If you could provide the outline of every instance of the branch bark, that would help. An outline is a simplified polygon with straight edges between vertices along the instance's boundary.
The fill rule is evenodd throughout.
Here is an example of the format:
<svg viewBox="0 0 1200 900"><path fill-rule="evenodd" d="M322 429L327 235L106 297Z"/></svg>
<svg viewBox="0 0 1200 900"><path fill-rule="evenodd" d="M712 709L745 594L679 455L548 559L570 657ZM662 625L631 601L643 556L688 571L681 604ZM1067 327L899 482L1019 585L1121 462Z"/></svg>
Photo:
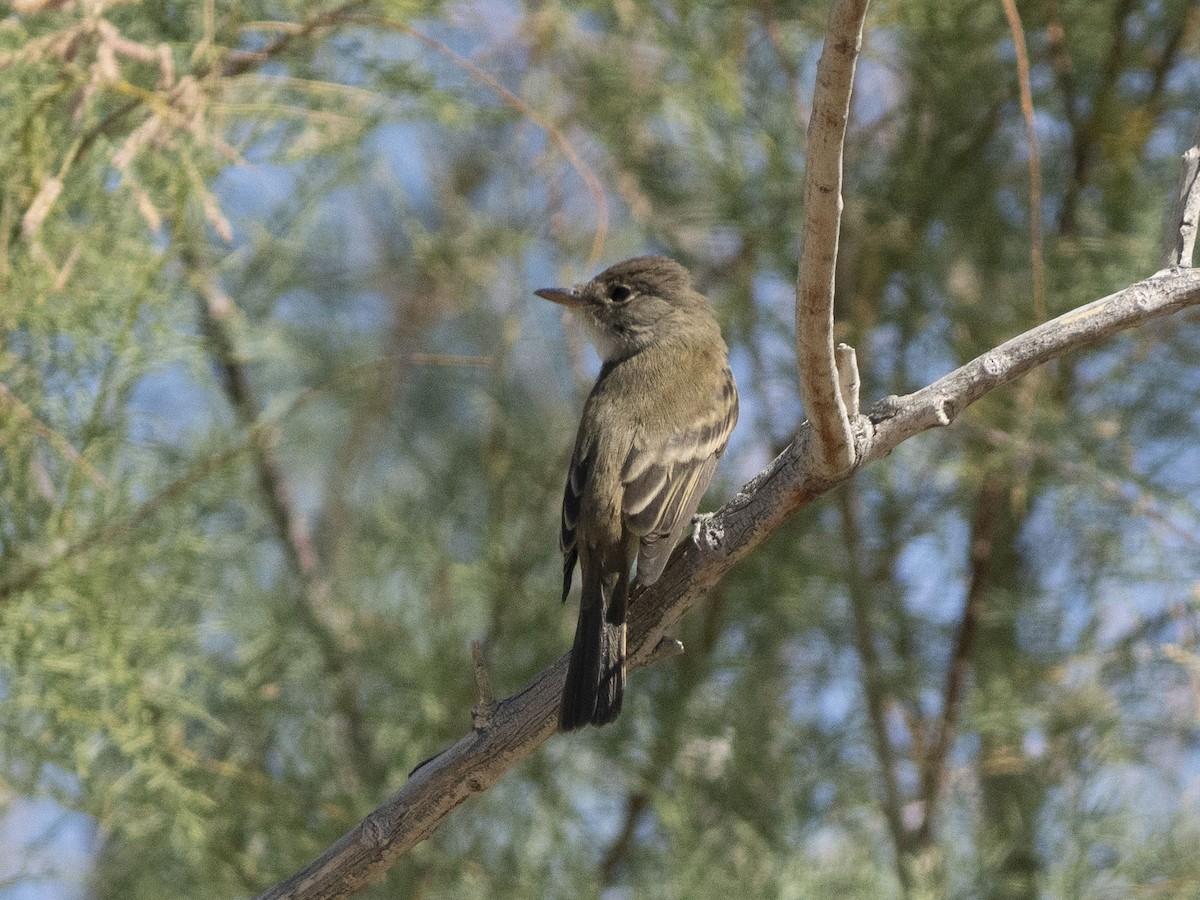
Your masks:
<svg viewBox="0 0 1200 900"><path fill-rule="evenodd" d="M854 75L869 0L836 0L818 66L806 147L804 217L796 309L797 345L802 400L813 429L814 466L828 478L851 470L855 463L851 423L839 388L833 338L833 309L836 263L840 228L843 150Z"/></svg>
<svg viewBox="0 0 1200 900"><path fill-rule="evenodd" d="M1190 267L1193 263L1197 232L1200 227L1200 122L1198 122L1192 145L1182 156L1183 170L1179 189L1169 222L1165 265Z"/></svg>
<svg viewBox="0 0 1200 900"><path fill-rule="evenodd" d="M568 659L565 654L513 696L498 702L489 728L474 729L417 769L406 784L310 865L260 896L262 900L346 897L378 877L397 859L433 833L457 805L486 790L555 733L558 707ZM886 457L901 443L926 430L950 424L956 415L991 391L1052 360L1120 332L1200 304L1200 271L1173 267L1019 335L913 394L887 397L852 423L857 466ZM645 665L682 616L717 584L735 563L749 554L797 510L851 478L854 468L830 479L810 466L811 425L802 425L791 445L717 512L701 519L694 538L677 547L660 581L634 594L630 611L630 668Z"/></svg>

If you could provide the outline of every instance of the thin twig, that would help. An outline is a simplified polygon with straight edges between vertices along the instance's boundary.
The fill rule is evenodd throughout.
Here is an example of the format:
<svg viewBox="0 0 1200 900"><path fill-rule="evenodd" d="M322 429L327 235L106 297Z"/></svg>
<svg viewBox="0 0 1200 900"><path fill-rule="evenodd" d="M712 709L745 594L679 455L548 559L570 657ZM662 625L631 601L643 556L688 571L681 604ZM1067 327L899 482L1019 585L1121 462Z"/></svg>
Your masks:
<svg viewBox="0 0 1200 900"><path fill-rule="evenodd" d="M1046 5L1047 33L1051 62L1063 100L1065 116L1072 133L1078 132L1079 124L1079 116L1077 96L1074 75L1074 65L1067 46L1065 29L1063 22L1060 0L1048 0Z"/></svg>
<svg viewBox="0 0 1200 900"><path fill-rule="evenodd" d="M670 637L663 637L650 655L646 664L650 666L679 656L685 653L685 648L682 642L676 638Z"/></svg>
<svg viewBox="0 0 1200 900"><path fill-rule="evenodd" d="M1043 323L1047 317L1042 219L1042 178L1030 76L1030 66L1023 26L1014 0L1001 0L1013 40L1016 60L1019 100L1027 134L1028 150L1030 228L1030 256L1034 321ZM1020 427L1027 439L1038 426L1037 399L1044 373L1040 371L1022 382L1017 394ZM1027 495L1032 459L1027 453L1014 460L1014 489L1022 499Z"/></svg>
<svg viewBox="0 0 1200 900"><path fill-rule="evenodd" d="M839 392L848 415L851 420L857 417L860 413L860 390L861 384L855 348L840 342L835 349L835 355Z"/></svg>
<svg viewBox="0 0 1200 900"><path fill-rule="evenodd" d="M352 22L382 29L397 31L411 36L447 59L497 95L504 103L544 131L580 177L593 200L596 208L596 225L588 261L588 269L594 268L602 258L609 228L609 215L608 199L603 184L592 168L579 154L557 125L536 111L523 100L471 60L458 53L444 43L404 23L378 17L353 17Z"/></svg>
<svg viewBox="0 0 1200 900"><path fill-rule="evenodd" d="M780 67L783 71L793 98L792 106L795 124L802 129L806 127L809 116L804 99L806 94L802 87L802 80L799 67L788 51L782 30L772 4L763 2L759 11L763 18L766 33Z"/></svg>
<svg viewBox="0 0 1200 900"><path fill-rule="evenodd" d="M646 791L635 791L627 797L620 827L608 848L603 855L598 870L598 884L606 887L614 884L619 869L633 844L634 834L650 807L651 797ZM655 773L662 772L666 767L652 751L652 759L655 764ZM656 741L655 750L664 745L660 741Z"/></svg>
<svg viewBox="0 0 1200 900"><path fill-rule="evenodd" d="M1045 293L1045 268L1043 255L1042 198L1042 176L1030 77L1030 65L1022 23L1014 0L1001 0L1008 22L1014 44L1018 77L1020 105L1026 128L1029 156L1030 257L1032 278L1032 293L1035 319L1039 324L1047 319L1047 309Z"/></svg>
<svg viewBox="0 0 1200 900"><path fill-rule="evenodd" d="M281 30L280 35L259 51L248 51L236 50L231 52L222 68L221 74L226 77L238 76L259 67L264 63L277 56L298 40L308 36L320 29L346 23L350 13L356 9L367 5L367 0L350 0L301 24Z"/></svg>
<svg viewBox="0 0 1200 900"><path fill-rule="evenodd" d="M818 66L806 147L802 250L797 284L796 315L798 364L804 408L814 431L815 466L829 478L851 469L855 463L851 427L838 385L833 336L835 274L841 216L843 151L855 68L861 42L868 0L836 0Z"/></svg>
<svg viewBox="0 0 1200 900"><path fill-rule="evenodd" d="M75 449L66 437L37 418L33 411L5 385L0 382L0 407L6 406L27 422L33 430L53 446L58 453L85 474L94 485L104 490L110 489L110 485L106 478L87 461L80 452Z"/></svg>

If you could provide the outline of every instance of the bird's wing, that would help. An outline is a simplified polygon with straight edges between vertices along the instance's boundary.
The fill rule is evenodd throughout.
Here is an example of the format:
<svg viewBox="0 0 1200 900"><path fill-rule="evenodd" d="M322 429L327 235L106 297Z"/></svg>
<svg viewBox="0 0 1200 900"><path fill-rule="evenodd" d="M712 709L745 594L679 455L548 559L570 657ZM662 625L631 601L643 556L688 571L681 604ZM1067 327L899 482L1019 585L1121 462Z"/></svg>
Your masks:
<svg viewBox="0 0 1200 900"><path fill-rule="evenodd" d="M640 536L637 570L639 583L651 584L661 575L671 552L697 509L737 420L738 399L731 373L726 369L721 388L721 399L693 422L665 434L639 433L626 460L622 476L623 487L622 511L627 528Z"/></svg>
<svg viewBox="0 0 1200 900"><path fill-rule="evenodd" d="M562 600L565 602L570 592L574 570L578 557L578 550L576 544L576 531L582 503L582 496L590 467L590 448L584 447L582 439L577 439L568 471L562 506L560 541L560 546L564 560Z"/></svg>

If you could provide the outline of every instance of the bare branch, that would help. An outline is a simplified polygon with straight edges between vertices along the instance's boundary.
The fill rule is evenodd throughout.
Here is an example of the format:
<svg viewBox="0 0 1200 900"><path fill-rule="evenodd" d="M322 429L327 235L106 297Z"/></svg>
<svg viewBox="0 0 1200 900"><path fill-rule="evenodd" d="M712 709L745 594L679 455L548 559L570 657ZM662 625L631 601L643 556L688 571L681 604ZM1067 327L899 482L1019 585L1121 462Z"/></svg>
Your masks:
<svg viewBox="0 0 1200 900"><path fill-rule="evenodd" d="M414 772L408 783L305 869L261 895L261 900L345 897L379 877L397 859L433 833L451 811L473 795L486 790L554 734L568 656L562 656L513 696L498 702L489 730L470 732ZM885 457L902 442L922 432L949 423L958 413L996 388L1049 361L1127 329L1200 304L1200 270L1166 270L1018 336L911 395L887 397L854 423L856 459L864 463ZM644 666L687 611L722 579L734 564L749 554L799 509L851 478L853 469L829 479L810 467L811 426L803 425L790 446L716 513L700 518L694 539L677 547L660 581L635 593L630 606L629 659L631 667Z"/></svg>
<svg viewBox="0 0 1200 900"><path fill-rule="evenodd" d="M839 390L833 340L834 283L842 206L842 158L854 73L860 46L868 0L836 0L818 66L806 147L804 214L801 258L798 278L796 313L798 362L803 403L813 429L815 466L825 477L834 477L854 468L855 461L850 422Z"/></svg>
<svg viewBox="0 0 1200 900"><path fill-rule="evenodd" d="M1012 381L1046 362L1133 327L1197 304L1195 293L1200 278L1187 269L1161 271L1122 290L1053 319L1001 345L911 395L884 398L872 411L874 442L867 452L868 461L882 457L912 435L953 421L957 414L999 385Z"/></svg>
<svg viewBox="0 0 1200 900"><path fill-rule="evenodd" d="M1200 224L1200 122L1198 122L1192 145L1182 156L1183 166L1182 176L1167 235L1164 265L1192 267L1198 228Z"/></svg>

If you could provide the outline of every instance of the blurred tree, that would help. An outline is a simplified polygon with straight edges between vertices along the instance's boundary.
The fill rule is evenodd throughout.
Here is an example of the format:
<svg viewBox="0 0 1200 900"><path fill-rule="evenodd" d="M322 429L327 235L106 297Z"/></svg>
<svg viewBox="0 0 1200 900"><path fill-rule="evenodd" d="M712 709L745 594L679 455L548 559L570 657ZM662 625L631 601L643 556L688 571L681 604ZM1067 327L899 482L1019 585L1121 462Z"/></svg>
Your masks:
<svg viewBox="0 0 1200 900"><path fill-rule="evenodd" d="M828 10L763 3L356 3L16 0L0 25L0 768L12 828L30 800L50 800L88 835L89 869L51 882L67 897L251 896L306 864L406 780L409 770L468 730L474 696L469 641L481 640L498 694L514 691L568 648L573 619L556 604L558 501L574 422L595 358L529 291L650 249L680 258L714 300L732 350L745 410L712 496L725 497L777 453L800 422L793 322L807 118ZM680 626L686 654L633 676L627 711L614 727L550 743L398 864L367 896L564 896L995 897L1194 896L1200 892L1200 655L1200 416L1196 314L1186 312L1050 366L978 403L954 428L910 443L786 523ZM866 400L911 391L1033 325L1138 280L1157 268L1164 204L1198 114L1200 15L1189 0L1036 0L1020 3L1041 179L1032 181L1016 39L1002 4L912 0L873 6L851 115L837 300L838 337L858 347ZM19 839L0 875L18 889L46 876Z"/></svg>

